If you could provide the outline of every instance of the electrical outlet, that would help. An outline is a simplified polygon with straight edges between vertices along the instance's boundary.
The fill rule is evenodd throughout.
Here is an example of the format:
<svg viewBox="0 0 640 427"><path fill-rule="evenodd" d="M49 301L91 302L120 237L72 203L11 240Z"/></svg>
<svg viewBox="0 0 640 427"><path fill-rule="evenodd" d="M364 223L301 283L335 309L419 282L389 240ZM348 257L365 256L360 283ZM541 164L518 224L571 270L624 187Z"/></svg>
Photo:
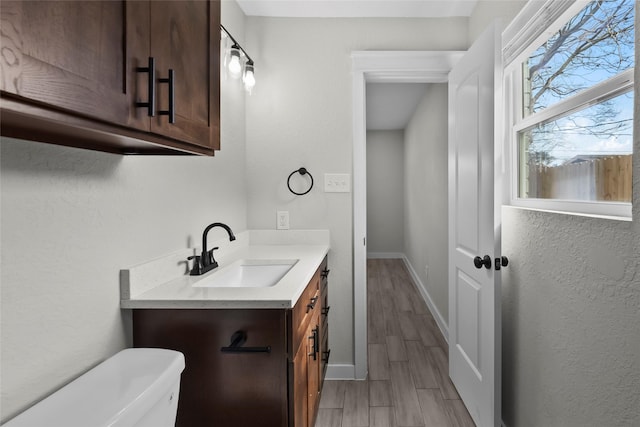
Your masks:
<svg viewBox="0 0 640 427"><path fill-rule="evenodd" d="M289 212L287 211L277 211L277 229L280 230L287 230L290 228L289 223Z"/></svg>
<svg viewBox="0 0 640 427"><path fill-rule="evenodd" d="M350 174L324 174L324 192L350 192Z"/></svg>

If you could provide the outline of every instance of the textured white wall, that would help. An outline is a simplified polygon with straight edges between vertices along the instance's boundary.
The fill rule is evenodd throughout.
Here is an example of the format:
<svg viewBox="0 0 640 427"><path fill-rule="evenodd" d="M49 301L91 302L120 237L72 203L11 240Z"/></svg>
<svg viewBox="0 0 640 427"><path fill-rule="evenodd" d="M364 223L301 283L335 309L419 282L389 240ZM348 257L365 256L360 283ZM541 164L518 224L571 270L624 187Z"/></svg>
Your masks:
<svg viewBox="0 0 640 427"><path fill-rule="evenodd" d="M632 223L505 208L503 212L503 253L509 257L510 263L503 273L503 419L508 427L533 426L636 426L640 420L640 372L638 365L640 354L640 281L639 277L640 227L637 219ZM640 175L637 143L634 164L635 177ZM635 213L636 219L640 213L636 205ZM636 203L640 200L636 189Z"/></svg>
<svg viewBox="0 0 640 427"><path fill-rule="evenodd" d="M448 290L447 265L448 261L447 206L448 189L447 160L448 134L448 84L431 84L427 89L423 98L405 131L405 246L404 253L434 302L444 321L448 323ZM424 267L428 266L428 278Z"/></svg>
<svg viewBox="0 0 640 427"><path fill-rule="evenodd" d="M333 172L352 173L352 150L351 51L359 50L454 50L467 48L467 20L463 18L445 19L317 19L252 18L247 18L247 47L255 58L257 84L252 96L247 99L247 138L248 224L250 228L274 228L276 210L289 210L292 228L328 228L331 233L331 250L329 257L331 272L330 302L332 309L330 324L332 363L353 365L353 283L352 260L352 193L323 193L323 174ZM301 166L307 167L316 179L317 185L310 194L295 198L286 188L287 175Z"/></svg>
<svg viewBox="0 0 640 427"><path fill-rule="evenodd" d="M222 150L213 158L175 156L129 157L1 138L1 221L2 243L1 300L1 420L5 421L92 367L130 344L130 315L119 308L119 270L186 247L199 245L202 231L209 222L224 221L237 231L246 229L246 214L244 92L236 81L222 84ZM244 17L235 2L223 2L223 21L238 38L243 38Z"/></svg>
<svg viewBox="0 0 640 427"><path fill-rule="evenodd" d="M510 263L503 273L503 419L508 427L561 426L599 427L604 426L640 426L640 282L640 137L640 123L636 118L634 129L633 180L633 222L628 222L503 208L503 253L509 257ZM640 117L640 97L636 86L635 93L635 118ZM640 72L636 67L635 80L640 79ZM636 27L640 22L640 17L636 16ZM640 37L636 31L636 46ZM636 64L639 55L636 49Z"/></svg>
<svg viewBox="0 0 640 427"><path fill-rule="evenodd" d="M367 172L367 248L369 253L403 253L404 249L404 133L401 129L393 131L368 131L366 144Z"/></svg>

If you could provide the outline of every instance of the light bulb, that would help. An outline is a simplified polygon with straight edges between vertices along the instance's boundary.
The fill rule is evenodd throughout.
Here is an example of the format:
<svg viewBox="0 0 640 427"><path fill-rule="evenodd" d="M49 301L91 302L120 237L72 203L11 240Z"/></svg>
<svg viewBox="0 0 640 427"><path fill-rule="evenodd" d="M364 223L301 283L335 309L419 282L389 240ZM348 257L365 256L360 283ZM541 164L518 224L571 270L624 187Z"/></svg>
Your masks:
<svg viewBox="0 0 640 427"><path fill-rule="evenodd" d="M255 79L253 62L251 61L250 61L246 64L243 79L244 84L247 91L251 91L251 90L255 85L256 81Z"/></svg>
<svg viewBox="0 0 640 427"><path fill-rule="evenodd" d="M228 65L229 71L232 77L235 78L239 78L242 72L242 67L240 59L240 53L237 45L234 44L231 48L230 53L230 60Z"/></svg>

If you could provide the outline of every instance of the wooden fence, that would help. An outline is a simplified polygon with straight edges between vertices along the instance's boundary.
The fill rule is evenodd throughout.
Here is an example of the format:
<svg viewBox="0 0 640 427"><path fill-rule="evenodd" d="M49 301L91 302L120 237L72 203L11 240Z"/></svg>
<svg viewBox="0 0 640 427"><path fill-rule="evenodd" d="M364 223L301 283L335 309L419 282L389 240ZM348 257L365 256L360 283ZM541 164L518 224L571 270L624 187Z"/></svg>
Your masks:
<svg viewBox="0 0 640 427"><path fill-rule="evenodd" d="M602 201L631 202L632 196L632 155L620 155L581 161L581 162L550 167L535 165L529 165L529 198Z"/></svg>

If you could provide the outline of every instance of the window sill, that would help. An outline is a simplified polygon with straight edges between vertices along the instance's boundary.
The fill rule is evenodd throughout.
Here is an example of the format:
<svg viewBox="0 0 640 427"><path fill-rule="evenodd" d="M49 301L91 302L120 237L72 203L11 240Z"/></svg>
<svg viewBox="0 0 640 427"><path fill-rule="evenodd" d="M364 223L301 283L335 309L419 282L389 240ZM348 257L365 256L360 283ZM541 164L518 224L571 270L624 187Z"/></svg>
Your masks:
<svg viewBox="0 0 640 427"><path fill-rule="evenodd" d="M511 205L503 205L503 207L540 212L600 219L628 222L632 222L632 208L630 203L593 203L574 201L566 201L531 199L529 200L517 199L511 201Z"/></svg>

